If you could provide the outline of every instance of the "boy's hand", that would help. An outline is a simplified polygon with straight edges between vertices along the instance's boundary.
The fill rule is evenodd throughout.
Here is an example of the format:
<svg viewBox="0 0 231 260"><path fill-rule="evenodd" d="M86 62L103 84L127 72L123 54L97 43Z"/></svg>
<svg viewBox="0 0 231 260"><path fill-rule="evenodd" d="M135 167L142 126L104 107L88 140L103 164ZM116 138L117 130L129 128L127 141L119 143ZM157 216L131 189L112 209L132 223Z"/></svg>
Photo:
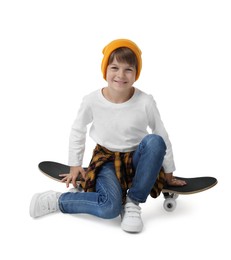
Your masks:
<svg viewBox="0 0 231 260"><path fill-rule="evenodd" d="M180 180L174 177L172 173L165 173L165 177L166 181L169 186L184 186L188 184L184 181L182 180Z"/></svg>
<svg viewBox="0 0 231 260"><path fill-rule="evenodd" d="M72 184L75 188L77 187L77 183L76 182L79 175L81 174L81 175L84 180L86 176L86 173L84 169L80 166L71 166L70 169L70 173L66 173L58 175L65 178L62 179L62 182L66 182L66 187L68 188L70 183L72 183Z"/></svg>

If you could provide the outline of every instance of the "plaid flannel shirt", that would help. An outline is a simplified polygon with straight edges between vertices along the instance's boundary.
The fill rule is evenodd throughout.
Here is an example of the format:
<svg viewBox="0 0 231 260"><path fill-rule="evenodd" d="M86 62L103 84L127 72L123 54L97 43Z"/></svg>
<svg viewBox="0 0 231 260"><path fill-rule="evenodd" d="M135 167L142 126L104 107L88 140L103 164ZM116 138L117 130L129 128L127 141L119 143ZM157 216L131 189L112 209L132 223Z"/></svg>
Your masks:
<svg viewBox="0 0 231 260"><path fill-rule="evenodd" d="M127 190L131 187L133 177L134 177L135 173L134 169L132 165L132 160L133 152L128 152L124 153L120 152L114 152L110 151L104 147L103 147L98 144L94 149L92 158L86 173L86 181L81 181L81 185L86 192L90 192L95 191L95 185L98 171L103 164L109 162L114 162L115 170L116 175L120 183L122 190L123 198L123 202L125 202ZM165 184L165 179L163 170L161 170L152 189L150 193L151 197L156 198L159 196Z"/></svg>

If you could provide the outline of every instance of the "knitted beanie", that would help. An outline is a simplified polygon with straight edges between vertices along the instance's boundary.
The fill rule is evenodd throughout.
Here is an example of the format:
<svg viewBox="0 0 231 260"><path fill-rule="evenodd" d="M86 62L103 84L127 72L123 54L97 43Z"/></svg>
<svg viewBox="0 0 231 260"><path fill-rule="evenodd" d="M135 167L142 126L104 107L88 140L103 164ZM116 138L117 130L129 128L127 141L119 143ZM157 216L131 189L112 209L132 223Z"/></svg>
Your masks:
<svg viewBox="0 0 231 260"><path fill-rule="evenodd" d="M109 58L112 52L117 49L121 47L126 47L132 50L136 56L138 64L137 65L136 81L138 79L141 71L142 66L142 62L141 55L142 53L138 46L133 42L131 40L125 39L118 39L111 42L107 45L104 48L102 52L104 55L101 65L101 69L103 74L103 77L106 81L106 74Z"/></svg>

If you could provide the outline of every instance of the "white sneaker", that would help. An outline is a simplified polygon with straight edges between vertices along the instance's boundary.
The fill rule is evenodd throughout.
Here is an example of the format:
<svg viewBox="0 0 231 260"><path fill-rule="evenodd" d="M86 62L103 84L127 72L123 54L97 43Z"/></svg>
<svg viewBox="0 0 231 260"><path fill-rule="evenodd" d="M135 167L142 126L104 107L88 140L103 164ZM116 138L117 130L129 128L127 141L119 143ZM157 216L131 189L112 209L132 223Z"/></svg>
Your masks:
<svg viewBox="0 0 231 260"><path fill-rule="evenodd" d="M143 228L143 223L141 217L141 208L137 205L131 202L127 202L124 207L124 210L122 218L121 228L125 231L134 233L141 232Z"/></svg>
<svg viewBox="0 0 231 260"><path fill-rule="evenodd" d="M58 199L61 193L53 191L48 191L46 192L40 193L36 193L32 198L30 205L30 216L34 218L42 216L59 210L58 203Z"/></svg>

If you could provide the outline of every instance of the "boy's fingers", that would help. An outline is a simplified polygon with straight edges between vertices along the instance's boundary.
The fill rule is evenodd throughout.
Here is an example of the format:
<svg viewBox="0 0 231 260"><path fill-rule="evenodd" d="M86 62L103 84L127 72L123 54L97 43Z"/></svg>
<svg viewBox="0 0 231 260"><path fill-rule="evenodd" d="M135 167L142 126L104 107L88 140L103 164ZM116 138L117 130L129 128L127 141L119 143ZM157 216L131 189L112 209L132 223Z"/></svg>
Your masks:
<svg viewBox="0 0 231 260"><path fill-rule="evenodd" d="M69 173L68 174L64 173L63 174L59 174L60 177L66 177Z"/></svg>
<svg viewBox="0 0 231 260"><path fill-rule="evenodd" d="M77 186L77 184L76 179L72 179L72 184L75 189Z"/></svg>
<svg viewBox="0 0 231 260"><path fill-rule="evenodd" d="M66 183L66 187L69 188L69 184L71 180L70 178L67 178Z"/></svg>
<svg viewBox="0 0 231 260"><path fill-rule="evenodd" d="M82 178L85 180L86 178L86 173L84 169L81 171Z"/></svg>
<svg viewBox="0 0 231 260"><path fill-rule="evenodd" d="M68 174L59 174L60 177L64 177L60 180L63 182L67 182L66 181L68 177Z"/></svg>

